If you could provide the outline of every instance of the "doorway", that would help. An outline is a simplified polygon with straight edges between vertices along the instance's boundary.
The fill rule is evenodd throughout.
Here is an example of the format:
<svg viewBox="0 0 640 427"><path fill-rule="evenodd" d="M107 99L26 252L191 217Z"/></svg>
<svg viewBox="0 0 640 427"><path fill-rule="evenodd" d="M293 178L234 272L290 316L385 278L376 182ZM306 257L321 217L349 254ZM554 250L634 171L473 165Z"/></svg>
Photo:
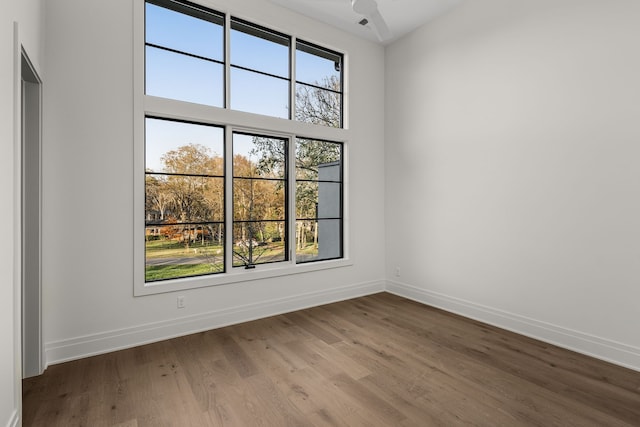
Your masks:
<svg viewBox="0 0 640 427"><path fill-rule="evenodd" d="M42 84L26 53L22 50L21 65L21 107L22 146L21 208L22 286L22 355L23 379L43 373L41 284L42 280L41 267L42 182L41 166Z"/></svg>

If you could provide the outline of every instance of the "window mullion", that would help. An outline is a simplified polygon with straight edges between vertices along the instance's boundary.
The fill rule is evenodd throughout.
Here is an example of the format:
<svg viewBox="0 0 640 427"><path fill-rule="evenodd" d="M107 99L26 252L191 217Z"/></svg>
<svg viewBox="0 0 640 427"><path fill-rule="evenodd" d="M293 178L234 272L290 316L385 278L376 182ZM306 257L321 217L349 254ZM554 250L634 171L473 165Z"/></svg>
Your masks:
<svg viewBox="0 0 640 427"><path fill-rule="evenodd" d="M294 36L292 36L291 44L289 49L290 57L290 97L290 120L295 120L296 114L296 52L297 38Z"/></svg>
<svg viewBox="0 0 640 427"><path fill-rule="evenodd" d="M224 252L225 258L225 272L229 274L232 270L233 256L233 168L233 151L232 147L233 135L233 128L226 125L225 130L225 186L224 198L225 202L225 248Z"/></svg>
<svg viewBox="0 0 640 427"><path fill-rule="evenodd" d="M290 262L294 265L296 264L296 247L297 243L296 235L297 225L296 202L296 178L295 174L296 170L296 140L294 136L289 136L288 163L288 167L287 171L289 191L288 210L288 225L289 229L288 246Z"/></svg>
<svg viewBox="0 0 640 427"><path fill-rule="evenodd" d="M225 94L224 107L229 110L231 106L230 98L231 94L230 88L231 86L230 77L230 38L231 18L229 14L225 14L224 37L224 86Z"/></svg>

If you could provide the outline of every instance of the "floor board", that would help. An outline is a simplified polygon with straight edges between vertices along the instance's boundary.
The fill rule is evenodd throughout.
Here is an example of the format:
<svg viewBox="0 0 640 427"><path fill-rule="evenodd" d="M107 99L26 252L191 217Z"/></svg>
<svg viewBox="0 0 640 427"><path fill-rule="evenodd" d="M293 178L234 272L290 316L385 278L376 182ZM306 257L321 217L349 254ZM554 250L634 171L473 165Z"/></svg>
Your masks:
<svg viewBox="0 0 640 427"><path fill-rule="evenodd" d="M636 372L385 293L373 295L250 322L49 367L43 375L23 381L23 426L117 426L121 427L170 426L600 426L640 426L640 372Z"/></svg>

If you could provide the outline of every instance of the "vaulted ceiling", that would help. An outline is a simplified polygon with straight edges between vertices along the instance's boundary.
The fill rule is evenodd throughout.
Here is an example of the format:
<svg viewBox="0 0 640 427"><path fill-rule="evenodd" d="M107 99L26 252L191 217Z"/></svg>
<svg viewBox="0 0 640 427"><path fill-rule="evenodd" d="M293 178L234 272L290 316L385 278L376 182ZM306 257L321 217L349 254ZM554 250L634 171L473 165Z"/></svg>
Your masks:
<svg viewBox="0 0 640 427"><path fill-rule="evenodd" d="M365 17L353 11L352 0L269 0L272 2L364 38L386 45L410 32L439 15L444 13L458 4L463 0L376 0L378 9L391 32L390 38L380 41L376 33L371 27L371 23L364 25L358 23Z"/></svg>

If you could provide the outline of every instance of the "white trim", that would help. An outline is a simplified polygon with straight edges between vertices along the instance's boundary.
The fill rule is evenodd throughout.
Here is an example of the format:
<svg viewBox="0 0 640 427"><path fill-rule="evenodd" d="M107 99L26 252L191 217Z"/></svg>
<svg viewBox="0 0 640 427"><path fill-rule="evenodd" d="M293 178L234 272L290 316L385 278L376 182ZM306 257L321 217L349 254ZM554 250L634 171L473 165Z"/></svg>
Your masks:
<svg viewBox="0 0 640 427"><path fill-rule="evenodd" d="M22 295L22 171L22 103L21 88L22 42L20 36L19 23L14 20L13 25L13 165L13 192L12 196L13 232L13 272L8 272L13 279L11 285L13 289L13 341L12 345L13 353L13 389L12 404L15 415L10 419L8 424L18 422L22 409Z"/></svg>
<svg viewBox="0 0 640 427"><path fill-rule="evenodd" d="M26 324L24 316L30 316L31 320L30 325L37 324L37 338L38 344L37 348L25 347L25 339L22 340L22 357L23 365L22 370L24 378L42 374L44 365L44 352L42 334L42 239L43 186L42 165L43 97L43 84L39 74L25 49L21 46L20 62L21 98L20 112L21 116L20 131L20 167L21 187L20 192L21 198L21 243L22 251L21 258L21 284L20 289L22 297L21 305L23 325L23 335ZM27 130L24 118L33 117L33 113L27 112L27 106L23 100L33 92L33 84L37 85L37 143L38 197L38 208L37 265L29 264L29 267L36 270L38 284L37 297L37 312L25 309L24 289L22 281L27 279L24 274L25 270L25 260L30 259L25 250L25 232L24 228L29 226L25 221L24 189L22 187L28 185L25 179L26 164L34 159L25 157ZM25 364L25 354L27 350L37 355L37 366L31 366L30 362ZM35 81L25 80L23 68L23 61L27 65ZM30 330L31 335L35 331Z"/></svg>
<svg viewBox="0 0 640 427"><path fill-rule="evenodd" d="M384 291L385 281L375 281L346 286L327 290L271 300L190 316L161 321L117 330L47 343L45 347L48 364L54 364L141 345L213 329L307 308L377 293Z"/></svg>
<svg viewBox="0 0 640 427"><path fill-rule="evenodd" d="M6 425L8 427L17 427L21 425L21 418L19 413L18 410L14 410Z"/></svg>
<svg viewBox="0 0 640 427"><path fill-rule="evenodd" d="M330 303L378 293L384 291L469 318L621 366L640 371L640 348L587 334L457 298L394 281L372 281L316 292L287 297L179 318L172 319L48 343L45 346L47 365L73 360L195 333Z"/></svg>
<svg viewBox="0 0 640 427"><path fill-rule="evenodd" d="M387 281L386 291L393 294L485 323L586 355L638 371L640 371L640 348L635 347L603 338L558 326L512 313L413 286L395 281Z"/></svg>

